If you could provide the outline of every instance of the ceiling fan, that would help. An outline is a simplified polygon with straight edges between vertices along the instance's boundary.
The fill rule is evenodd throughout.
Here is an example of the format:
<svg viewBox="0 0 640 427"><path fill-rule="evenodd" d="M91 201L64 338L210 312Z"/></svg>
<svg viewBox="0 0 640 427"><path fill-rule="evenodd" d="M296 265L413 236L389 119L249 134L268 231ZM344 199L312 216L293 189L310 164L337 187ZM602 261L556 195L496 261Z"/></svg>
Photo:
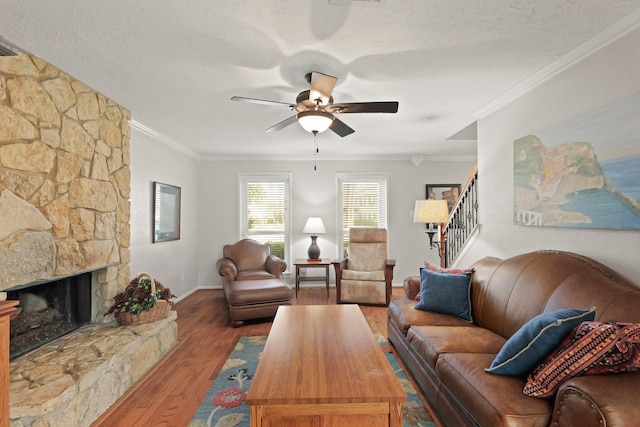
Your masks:
<svg viewBox="0 0 640 427"><path fill-rule="evenodd" d="M230 100L270 105L286 105L292 110L298 113L267 129L266 132L278 131L298 121L305 130L314 134L320 133L330 129L337 134L342 137L352 134L356 131L334 116L337 114L356 113L397 113L399 102L370 102L348 103L334 103L332 93L337 81L336 77L317 72L311 72L305 76L310 85L310 89L300 92L297 96L295 104L290 103L237 96L233 96Z"/></svg>

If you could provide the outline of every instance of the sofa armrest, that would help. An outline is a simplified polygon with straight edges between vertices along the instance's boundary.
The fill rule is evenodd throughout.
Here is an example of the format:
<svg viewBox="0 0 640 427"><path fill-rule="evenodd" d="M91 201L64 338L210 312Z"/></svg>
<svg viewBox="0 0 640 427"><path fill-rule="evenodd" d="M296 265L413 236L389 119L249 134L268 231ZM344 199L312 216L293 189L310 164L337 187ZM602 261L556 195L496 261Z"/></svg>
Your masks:
<svg viewBox="0 0 640 427"><path fill-rule="evenodd" d="M618 427L636 425L640 419L640 406L638 402L637 392L640 387L640 372L609 375L583 376L570 379L561 386L556 396L552 424L560 427L564 426L599 427L603 426L612 427Z"/></svg>
<svg viewBox="0 0 640 427"><path fill-rule="evenodd" d="M267 258L265 267L268 272L272 274L277 278L282 279L282 275L285 270L287 266L285 261L274 255L269 255Z"/></svg>
<svg viewBox="0 0 640 427"><path fill-rule="evenodd" d="M404 279L404 289L406 298L413 300L419 294L420 290L421 281L419 276L410 276Z"/></svg>
<svg viewBox="0 0 640 427"><path fill-rule="evenodd" d="M224 277L225 285L234 281L237 275L237 268L235 264L231 259L225 258L217 260L216 267L219 275Z"/></svg>

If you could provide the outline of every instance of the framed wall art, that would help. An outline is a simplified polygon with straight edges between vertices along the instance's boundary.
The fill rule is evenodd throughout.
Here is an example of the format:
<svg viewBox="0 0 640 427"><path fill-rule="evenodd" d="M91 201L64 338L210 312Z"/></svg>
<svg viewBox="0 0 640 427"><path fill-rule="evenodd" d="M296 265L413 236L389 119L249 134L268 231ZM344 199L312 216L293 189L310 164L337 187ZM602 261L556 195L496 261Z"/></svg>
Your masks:
<svg viewBox="0 0 640 427"><path fill-rule="evenodd" d="M448 200L447 201L450 213L459 197L461 190L461 184L426 184L426 199Z"/></svg>
<svg viewBox="0 0 640 427"><path fill-rule="evenodd" d="M514 191L513 220L516 225L542 227L586 228L628 230L640 230L640 131L640 93L612 104L546 128L529 133L515 140L513 146L513 169Z"/></svg>
<svg viewBox="0 0 640 427"><path fill-rule="evenodd" d="M180 240L181 187L155 182L153 184L153 243L175 240Z"/></svg>

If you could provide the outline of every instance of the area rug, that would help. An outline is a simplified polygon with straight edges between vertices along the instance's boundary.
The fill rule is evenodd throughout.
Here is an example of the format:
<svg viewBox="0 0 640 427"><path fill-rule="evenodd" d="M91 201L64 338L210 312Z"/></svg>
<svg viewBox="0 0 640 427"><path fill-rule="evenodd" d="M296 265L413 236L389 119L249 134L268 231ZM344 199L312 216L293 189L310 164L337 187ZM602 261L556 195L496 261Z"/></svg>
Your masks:
<svg viewBox="0 0 640 427"><path fill-rule="evenodd" d="M244 401L266 341L266 336L252 336L250 337L241 337L214 382L188 426L193 427L249 427L249 410ZM423 405L415 389L404 373L393 353L391 352L385 339L382 335L376 334L376 338L385 352L387 358L407 394L408 399L403 408L403 427L435 427L432 417Z"/></svg>

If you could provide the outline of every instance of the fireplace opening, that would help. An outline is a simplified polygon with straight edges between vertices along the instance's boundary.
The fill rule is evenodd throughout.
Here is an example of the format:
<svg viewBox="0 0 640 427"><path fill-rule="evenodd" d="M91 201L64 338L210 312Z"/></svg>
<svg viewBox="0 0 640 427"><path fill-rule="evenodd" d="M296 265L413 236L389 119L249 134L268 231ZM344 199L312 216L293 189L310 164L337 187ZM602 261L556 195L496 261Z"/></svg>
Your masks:
<svg viewBox="0 0 640 427"><path fill-rule="evenodd" d="M91 321L91 284L92 272L82 274L44 283L31 284L7 290L7 299L20 300L18 310L10 316L10 359L12 360L64 335Z"/></svg>

